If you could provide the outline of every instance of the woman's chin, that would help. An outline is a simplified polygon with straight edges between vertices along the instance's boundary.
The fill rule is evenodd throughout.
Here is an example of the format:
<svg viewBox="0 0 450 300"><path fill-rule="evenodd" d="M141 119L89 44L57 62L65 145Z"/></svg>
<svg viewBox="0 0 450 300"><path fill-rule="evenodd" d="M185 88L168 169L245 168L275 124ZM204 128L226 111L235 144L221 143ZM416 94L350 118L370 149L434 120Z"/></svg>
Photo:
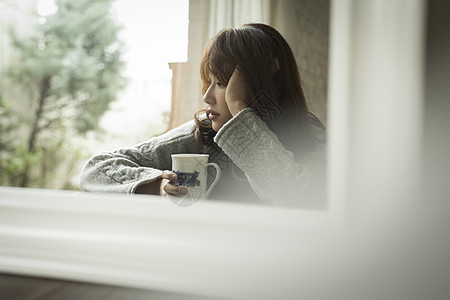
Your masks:
<svg viewBox="0 0 450 300"><path fill-rule="evenodd" d="M223 125L224 124L220 123L213 121L212 124L212 129L216 132L220 131L219 130Z"/></svg>

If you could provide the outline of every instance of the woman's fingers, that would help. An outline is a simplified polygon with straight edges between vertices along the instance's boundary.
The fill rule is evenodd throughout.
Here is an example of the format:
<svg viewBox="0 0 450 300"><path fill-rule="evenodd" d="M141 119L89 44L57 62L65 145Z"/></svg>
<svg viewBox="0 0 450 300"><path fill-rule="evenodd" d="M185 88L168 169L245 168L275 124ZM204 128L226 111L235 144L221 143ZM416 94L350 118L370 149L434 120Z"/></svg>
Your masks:
<svg viewBox="0 0 450 300"><path fill-rule="evenodd" d="M167 181L163 188L166 193L170 195L178 196L182 196L187 194L188 191L186 187L180 186L176 186L172 185L169 181Z"/></svg>
<svg viewBox="0 0 450 300"><path fill-rule="evenodd" d="M174 183L178 178L178 176L174 172L165 170L167 171L163 171L162 176L163 179L161 183L161 195L165 195L166 194L174 196L182 196L186 195L188 191L186 187L180 186L176 186L171 183Z"/></svg>
<svg viewBox="0 0 450 300"><path fill-rule="evenodd" d="M246 82L238 67L236 67L228 83L225 96L226 101L229 109L232 115L234 116L243 109L247 107L248 89Z"/></svg>
<svg viewBox="0 0 450 300"><path fill-rule="evenodd" d="M163 179L166 179L170 181L171 182L175 182L178 178L177 174L173 172L168 170L164 170L161 175Z"/></svg>

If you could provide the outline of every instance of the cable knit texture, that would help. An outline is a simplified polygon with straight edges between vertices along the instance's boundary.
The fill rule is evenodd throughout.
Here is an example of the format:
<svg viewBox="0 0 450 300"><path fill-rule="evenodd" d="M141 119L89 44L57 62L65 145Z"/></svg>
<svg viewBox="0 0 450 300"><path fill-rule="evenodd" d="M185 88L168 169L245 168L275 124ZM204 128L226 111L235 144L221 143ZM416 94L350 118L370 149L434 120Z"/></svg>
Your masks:
<svg viewBox="0 0 450 300"><path fill-rule="evenodd" d="M171 169L171 154L182 153L198 153L202 152L204 147L198 144L193 137L193 129L195 125L195 121L191 121L160 136L154 137L147 141L129 148L120 149L113 152L105 152L95 156L88 160L81 173L79 184L80 188L85 191L96 192L129 193L134 193L137 187L143 184L155 181L161 177L162 171Z"/></svg>
<svg viewBox="0 0 450 300"><path fill-rule="evenodd" d="M286 150L266 124L252 109L246 107L220 129L214 139L215 143L209 150L209 161L218 163L223 171L221 178L215 188L217 197L232 201L244 201L253 197L263 202L275 205L290 206L319 207L323 206L324 200L317 200L317 195L324 191L325 155L325 144L326 136L323 129L316 127L312 128L316 141L315 150L302 157L302 161L296 161L292 152ZM101 192L134 193L138 186L159 179L163 170L171 170L171 154L182 153L205 153L206 148L195 141L194 136L195 122L191 121L164 134L132 147L96 155L87 162L80 176L80 186L84 191ZM210 179L214 178L214 170L208 170ZM243 174L242 178L235 174Z"/></svg>
<svg viewBox="0 0 450 300"><path fill-rule="evenodd" d="M254 191L263 202L286 206L301 204L312 206L307 202L315 201L318 195L322 192L324 187L325 155L325 133L317 128L312 129L317 141L317 144L314 151L304 156L301 161L295 161L293 153L285 149L276 136L268 127L264 121L251 109L247 108L240 112L220 129L215 137L215 141L219 146L245 174Z"/></svg>

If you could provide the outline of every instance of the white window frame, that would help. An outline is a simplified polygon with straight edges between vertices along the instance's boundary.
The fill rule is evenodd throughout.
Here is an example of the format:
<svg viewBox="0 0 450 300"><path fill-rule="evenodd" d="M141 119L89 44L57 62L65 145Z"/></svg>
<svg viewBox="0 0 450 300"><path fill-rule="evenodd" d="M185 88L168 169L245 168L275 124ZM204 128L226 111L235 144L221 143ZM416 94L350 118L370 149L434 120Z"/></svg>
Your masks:
<svg viewBox="0 0 450 300"><path fill-rule="evenodd" d="M187 209L161 202L156 196L91 194L31 189L0 188L0 272L48 277L200 295L237 298L278 297L282 291L286 296L320 294L317 285L324 280L322 271L325 263L337 263L325 255L331 246L339 253L339 240L353 231L361 215L377 219L387 206L398 205L413 193L419 171L423 96L423 52L424 4L422 0L336 0L331 3L329 98L328 209L323 211L277 208L251 205L203 202ZM328 280L339 280L338 274L331 274ZM393 204L393 199L401 199Z"/></svg>

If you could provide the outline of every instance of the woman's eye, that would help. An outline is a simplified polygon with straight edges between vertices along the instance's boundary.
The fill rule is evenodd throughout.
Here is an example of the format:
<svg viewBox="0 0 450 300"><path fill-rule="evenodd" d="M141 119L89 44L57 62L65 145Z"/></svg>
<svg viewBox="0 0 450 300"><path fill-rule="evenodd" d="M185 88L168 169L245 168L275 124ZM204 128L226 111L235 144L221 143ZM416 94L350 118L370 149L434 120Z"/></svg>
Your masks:
<svg viewBox="0 0 450 300"><path fill-rule="evenodd" d="M225 86L220 82L215 83L217 84L217 86L221 87Z"/></svg>

